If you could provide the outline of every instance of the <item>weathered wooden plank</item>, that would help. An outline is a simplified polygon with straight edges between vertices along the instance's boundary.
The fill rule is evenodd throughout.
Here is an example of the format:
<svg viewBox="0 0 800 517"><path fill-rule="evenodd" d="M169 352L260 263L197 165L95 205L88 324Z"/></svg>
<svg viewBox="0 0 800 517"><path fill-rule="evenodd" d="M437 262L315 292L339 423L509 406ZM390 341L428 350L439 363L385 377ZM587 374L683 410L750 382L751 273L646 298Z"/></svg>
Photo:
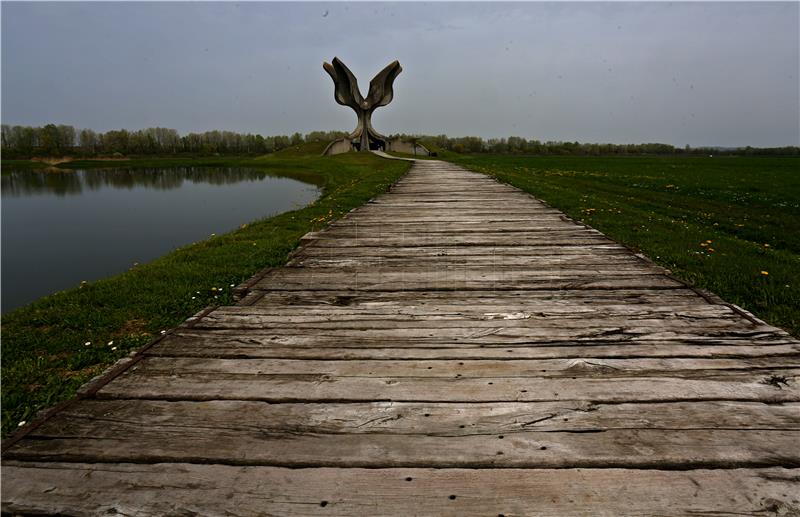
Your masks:
<svg viewBox="0 0 800 517"><path fill-rule="evenodd" d="M573 400L550 402L503 402L463 404L443 403L381 402L351 403L274 403L246 401L172 402L145 400L85 400L71 407L36 430L35 436L75 438L75 432L91 436L127 439L129 432L157 432L158 427L171 428L170 432L179 432L182 427L188 432L206 433L210 425L241 433L349 434L424 435L446 437L486 435L496 439L498 434L510 435L532 431L551 432L648 429L665 431L721 429L736 430L800 430L800 403L766 404L758 402L718 401L607 404ZM233 414L248 415L248 420L230 420Z"/></svg>
<svg viewBox="0 0 800 517"><path fill-rule="evenodd" d="M374 278L390 278L419 276L423 279L458 276L473 279L495 278L512 279L562 278L569 277L582 278L588 276L602 276L609 277L615 274L620 277L635 275L664 275L664 270L644 263L614 264L599 263L594 265L585 264L573 265L566 264L544 265L538 268L534 267L527 269L519 265L507 265L498 260L494 263L490 262L483 265L467 264L461 261L449 266L433 261L429 263L419 262L415 264L391 265L364 268L359 266L338 268L334 271L328 270L311 270L292 265L276 270L268 276L273 277L311 276L323 275L329 278L343 277L348 278L356 275Z"/></svg>
<svg viewBox="0 0 800 517"><path fill-rule="evenodd" d="M254 285L252 289L277 290L344 290L348 289L361 291L374 290L396 290L400 291L433 290L497 290L505 288L516 290L598 289L667 288L680 288L684 285L671 278L657 274L613 276L588 275L580 276L567 274L561 275L553 274L548 277L536 277L520 278L515 275L498 272L484 272L476 277L463 273L441 274L434 271L409 275L401 273L353 273L327 274L320 272L310 275L292 273L285 269L278 273L265 277Z"/></svg>
<svg viewBox="0 0 800 517"><path fill-rule="evenodd" d="M439 305L395 307L366 307L338 306L307 308L263 306L244 306L222 307L202 319L201 325L242 321L265 328L293 325L297 323L321 323L346 327L348 323L365 321L378 325L393 325L397 322L425 327L430 323L452 327L477 324L479 329L488 322L493 326L502 323L512 326L528 323L538 326L544 321L572 326L568 320L580 320L580 325L585 326L593 319L600 319L599 323L604 326L621 318L626 322L637 322L641 320L670 320L681 319L691 321L719 320L734 319L736 324L742 321L741 315L726 305L698 304L666 305L618 304L571 306L566 304L543 301L537 304L508 304L499 309L468 303L461 305Z"/></svg>
<svg viewBox="0 0 800 517"><path fill-rule="evenodd" d="M340 329L301 329L283 328L263 329L252 326L247 330L248 338L258 339L266 336L275 344L313 344L317 346L365 345L369 346L426 345L469 344L504 347L516 344L520 346L542 344L569 344L652 343L681 341L699 344L722 339L770 340L787 336L784 332L769 326L750 324L746 319L735 326L724 325L713 328L701 325L689 328L677 322L669 329L663 325L587 326L538 328L534 327L521 328L497 326L478 330L467 327L446 329L409 327L389 329L344 328ZM196 328L212 331L222 331L227 330L216 326L207 326L202 321L196 324ZM245 326L230 326L228 332L241 334Z"/></svg>
<svg viewBox="0 0 800 517"><path fill-rule="evenodd" d="M313 236L317 239L360 238L364 237L377 238L389 238L397 236L434 237L445 235L451 235L455 232L446 228L447 224L435 223L424 227L401 224L395 224L388 226L374 226L330 227L324 232L319 232ZM578 238L605 237L597 231L591 230L576 226L560 228L547 228L533 229L521 227L491 228L482 228L474 226L462 229L456 233L460 234L492 239L500 235L506 235L510 237L519 238L535 237L541 239L572 237Z"/></svg>
<svg viewBox="0 0 800 517"><path fill-rule="evenodd" d="M336 248L362 246L451 246L455 245L464 246L476 245L481 246L532 246L536 244L566 246L580 246L596 244L611 243L605 236L571 236L542 235L531 233L505 233L497 232L490 234L469 234L419 235L410 233L381 236L369 236L346 238L319 238L319 234L307 236L304 241L313 241L315 246L332 247Z"/></svg>
<svg viewBox="0 0 800 517"><path fill-rule="evenodd" d="M222 306L203 319L228 317L257 316L263 318L271 317L278 322L293 322L362 319L390 321L395 320L465 320L480 320L485 321L541 318L572 319L590 316L609 318L622 316L635 318L684 317L696 319L734 317L741 320L740 315L728 305L712 304L699 301L670 304L649 304L609 303L599 306L587 304L583 305L540 299L535 302L507 302L501 311L465 298L459 303L440 303L423 306L400 306L396 307L370 306L321 306L315 307L271 306Z"/></svg>
<svg viewBox="0 0 800 517"><path fill-rule="evenodd" d="M91 464L3 462L3 512L26 514L134 514L142 516L185 515L389 515L553 515L747 515L790 514L800 511L797 494L800 469L704 469L681 471L618 469L392 469L321 468L299 469L181 464Z"/></svg>
<svg viewBox="0 0 800 517"><path fill-rule="evenodd" d="M415 208L409 207L385 207L373 205L363 209L357 215L378 217L382 216L388 219L395 219L402 220L410 211L414 212L413 220L460 220L488 218L501 220L505 218L515 217L532 221L534 220L540 224L563 222L563 213L548 210L530 209L512 209L465 207L445 209L440 207Z"/></svg>
<svg viewBox="0 0 800 517"><path fill-rule="evenodd" d="M488 290L463 292L455 290L419 292L391 291L360 291L346 290L334 291L303 290L289 292L279 291L263 291L259 305L318 306L397 307L442 305L479 304L490 307L502 307L533 304L544 302L551 303L574 304L577 308L586 305L620 304L681 304L686 303L709 304L694 291L685 288L659 289L638 288L633 289L599 290L515 290L511 289L499 291Z"/></svg>
<svg viewBox="0 0 800 517"><path fill-rule="evenodd" d="M460 193L452 195L430 193L426 194L418 193L403 194L394 190L391 196L385 196L374 199L369 203L378 205L395 206L418 205L427 206L433 204L440 206L444 206L469 204L479 206L501 207L510 202L527 204L530 199L528 195L519 191L501 191L494 194L478 195L474 193Z"/></svg>
<svg viewBox="0 0 800 517"><path fill-rule="evenodd" d="M450 222L461 224L476 224L494 222L505 222L511 225L524 225L537 226L562 224L566 222L570 224L575 224L563 214L558 216L551 214L542 215L506 213L482 213L468 212L452 213L446 210L430 212L423 214L414 210L392 213L390 218L381 215L380 211L368 212L354 212L339 221L343 223L360 223L378 225L385 224L390 221L399 224L405 223L426 224L443 224Z"/></svg>
<svg viewBox="0 0 800 517"><path fill-rule="evenodd" d="M562 235L602 235L598 231L574 224L559 226L552 225L544 226L533 226L520 224L514 225L504 221L466 222L460 222L454 221L446 223L434 222L407 222L385 221L364 224L357 219L350 222L330 225L324 234L330 235L345 236L353 233L386 235L392 233L478 233L482 234L491 233L526 233Z"/></svg>
<svg viewBox="0 0 800 517"><path fill-rule="evenodd" d="M457 335L393 335L379 332L379 338L372 335L364 337L364 332L327 332L318 331L312 335L281 333L258 329L243 335L240 329L193 329L177 328L169 338L184 336L188 339L203 337L210 339L239 339L241 343L271 346L314 346L322 348L342 348L355 347L378 348L456 348L460 349L477 348L505 348L513 351L525 348L558 347L562 349L586 347L637 347L641 349L684 345L691 346L750 346L758 348L780 345L800 346L798 342L781 331L767 330L759 332L726 330L686 332L655 332L627 333L618 328L605 331L573 332L571 336L562 333L537 336L517 337L488 332L464 337Z"/></svg>
<svg viewBox="0 0 800 517"><path fill-rule="evenodd" d="M599 258L588 258L580 257L566 258L561 261L550 261L538 260L534 257L493 255L465 257L442 255L429 255L425 257L397 256L352 256L347 254L337 257L326 254L319 254L315 256L305 256L300 252L286 265L294 267L335 268L340 269L394 267L406 267L410 266L451 269L455 268L492 266L499 270L517 268L524 266L535 268L540 265L545 267L554 268L568 269L607 267L616 265L622 267L637 267L642 268L643 264L632 259L622 259L610 258L606 260Z"/></svg>
<svg viewBox="0 0 800 517"><path fill-rule="evenodd" d="M468 377L454 373L444 377L430 376L401 377L393 375L392 369L372 361L372 374L347 376L333 374L335 361L322 361L318 370L311 368L311 361L296 361L304 373L290 373L282 370L276 360L240 360L150 357L98 392L100 398L134 398L180 400L257 400L279 402L302 401L359 401L372 400L466 402L497 401L548 401L574 399L610 402L725 399L785 402L800 400L800 388L797 384L799 369L736 370L610 371L597 374L594 368L579 367L550 376L545 372L534 372L514 366L517 361L507 361L505 371L493 377Z"/></svg>
<svg viewBox="0 0 800 517"><path fill-rule="evenodd" d="M283 323L246 314L239 316L229 314L225 316L210 315L199 322L196 328L262 330L278 335L288 334L293 335L302 334L336 336L346 336L366 332L374 339L393 336L403 338L443 338L468 340L489 336L492 342L511 338L552 339L572 335L577 339L607 336L616 339L624 339L628 336L646 334L662 334L668 332L696 333L709 336L714 331L728 334L734 331L760 332L769 330L768 326L759 326L743 318L734 316L724 317L684 317L677 315L658 317L629 315L605 318L601 315L586 315L582 318L539 318L523 313L511 313L499 312L495 318L486 320L462 318L451 320L433 317L426 319L374 319L321 321L305 324L287 322Z"/></svg>
<svg viewBox="0 0 800 517"><path fill-rule="evenodd" d="M353 256L382 256L386 257L397 256L417 256L421 258L428 256L450 256L470 258L481 256L512 257L529 257L533 260L542 261L552 259L554 264L558 264L560 260L575 260L586 259L631 257L630 251L616 244L606 244L576 247L564 247L548 245L534 246L504 246L500 247L486 246L449 246L441 245L437 247L426 246L422 247L406 246L389 247L385 246L364 246L334 249L317 246L313 243L299 250L298 254L305 256L325 256L330 257Z"/></svg>
<svg viewBox="0 0 800 517"><path fill-rule="evenodd" d="M282 360L278 359L226 360L191 358L150 358L137 365L136 375L183 375L205 373L222 375L263 377L299 375L376 378L381 379L385 377L419 379L427 378L468 379L517 378L521 380L543 378L605 378L651 377L658 373L666 377L695 378L702 375L715 377L757 374L759 370L787 370L787 375L797 373L788 370L800 369L800 355L787 357L725 359L677 358L593 359L489 360L449 361L443 360L419 361L389 360L360 361L344 360Z"/></svg>
<svg viewBox="0 0 800 517"><path fill-rule="evenodd" d="M677 341L569 344L564 346L555 346L551 344L498 346L452 343L436 344L391 342L387 344L359 342L349 345L347 341L282 345L276 345L271 335L244 336L216 331L200 331L192 333L176 333L149 350L150 355L179 357L250 358L322 359L398 359L413 360L436 359L466 360L471 359L528 359L663 358L677 357L692 358L730 358L796 356L800 351L800 344L780 340L762 341L758 344L740 340L708 340L694 344Z"/></svg>
<svg viewBox="0 0 800 517"><path fill-rule="evenodd" d="M323 463L329 466L356 467L492 467L563 468L590 467L663 468L773 466L800 465L800 449L794 446L800 423L800 404L773 407L755 403L726 402L596 405L581 402L480 404L471 405L382 403L360 404L272 404L236 401L187 402L129 401L86 401L68 409L39 428L19 444L5 459L93 462L121 462L154 463L167 461L200 463L233 462L240 464L302 467L316 465L333 449L338 452ZM226 439L208 433L208 429L223 429ZM236 414L247 415L246 422L230 419Z"/></svg>

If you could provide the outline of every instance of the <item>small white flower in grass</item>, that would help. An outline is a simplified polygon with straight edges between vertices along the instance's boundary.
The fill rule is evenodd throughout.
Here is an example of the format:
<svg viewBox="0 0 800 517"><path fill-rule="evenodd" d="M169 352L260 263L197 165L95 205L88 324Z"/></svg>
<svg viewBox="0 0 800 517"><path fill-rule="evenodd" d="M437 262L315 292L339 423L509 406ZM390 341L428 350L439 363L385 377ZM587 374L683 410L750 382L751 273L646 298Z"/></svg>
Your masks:
<svg viewBox="0 0 800 517"><path fill-rule="evenodd" d="M191 299L194 300L197 298L194 296L192 296Z"/></svg>
<svg viewBox="0 0 800 517"><path fill-rule="evenodd" d="M166 332L166 330L161 330L160 332L161 334L165 334Z"/></svg>
<svg viewBox="0 0 800 517"><path fill-rule="evenodd" d="M88 341L84 343L84 346L89 346L92 344L90 343L92 342Z"/></svg>
<svg viewBox="0 0 800 517"><path fill-rule="evenodd" d="M116 351L117 349L117 347L115 346L111 348L112 351Z"/></svg>
<svg viewBox="0 0 800 517"><path fill-rule="evenodd" d="M23 420L18 423L18 427L21 427L25 425L26 423L27 422Z"/></svg>
<svg viewBox="0 0 800 517"><path fill-rule="evenodd" d="M235 284L230 284L230 287L235 287Z"/></svg>

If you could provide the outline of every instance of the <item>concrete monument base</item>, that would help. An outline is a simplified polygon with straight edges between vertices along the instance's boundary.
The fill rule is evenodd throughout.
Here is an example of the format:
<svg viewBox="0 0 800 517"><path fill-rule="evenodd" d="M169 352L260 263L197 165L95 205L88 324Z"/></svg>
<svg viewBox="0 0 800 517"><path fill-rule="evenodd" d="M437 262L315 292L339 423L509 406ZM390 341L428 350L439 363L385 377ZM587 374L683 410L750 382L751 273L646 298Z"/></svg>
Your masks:
<svg viewBox="0 0 800 517"><path fill-rule="evenodd" d="M398 139L393 140L377 141L370 141L370 150L379 150L389 152L398 152L412 155L425 156L430 156L430 151L421 144ZM334 141L329 144L324 151L323 155L327 156L351 152L355 152L360 150L360 141L349 138L342 138Z"/></svg>

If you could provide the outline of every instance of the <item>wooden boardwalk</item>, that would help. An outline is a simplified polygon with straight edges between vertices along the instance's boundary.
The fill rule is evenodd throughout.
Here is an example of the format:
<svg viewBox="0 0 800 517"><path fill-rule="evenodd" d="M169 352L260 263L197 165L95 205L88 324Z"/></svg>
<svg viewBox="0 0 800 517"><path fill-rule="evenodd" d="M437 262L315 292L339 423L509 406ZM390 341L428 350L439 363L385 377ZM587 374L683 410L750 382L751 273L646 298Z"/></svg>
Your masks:
<svg viewBox="0 0 800 517"><path fill-rule="evenodd" d="M684 285L648 261L520 191L444 162L420 161L388 192L306 240L286 267L266 271L246 286L240 305L204 311L102 379L86 387L80 398L33 425L3 455L2 511L78 515L630 515L800 515L800 342L735 307Z"/></svg>

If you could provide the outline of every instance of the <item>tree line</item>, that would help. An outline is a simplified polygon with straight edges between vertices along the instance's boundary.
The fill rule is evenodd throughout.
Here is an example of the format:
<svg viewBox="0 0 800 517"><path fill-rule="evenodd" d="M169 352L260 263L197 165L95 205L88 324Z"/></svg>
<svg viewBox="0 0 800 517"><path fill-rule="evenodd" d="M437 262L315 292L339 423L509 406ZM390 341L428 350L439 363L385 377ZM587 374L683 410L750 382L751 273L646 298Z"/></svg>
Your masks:
<svg viewBox="0 0 800 517"><path fill-rule="evenodd" d="M267 136L256 134L214 130L200 133L189 133L182 136L174 129L157 127L131 131L124 129L96 132L90 129L77 129L72 126L49 124L41 127L13 126L3 124L1 133L3 157L8 158L24 158L40 156L173 155L190 153L206 155L225 154L265 154L307 142L327 142L344 136L348 133L337 131L315 131L304 135L300 134Z"/></svg>
<svg viewBox="0 0 800 517"><path fill-rule="evenodd" d="M433 147L460 153L518 154L541 155L636 155L647 154L664 155L710 155L730 154L741 155L777 155L796 156L800 155L800 147L794 146L767 148L745 147L731 148L709 147L676 147L670 144L654 143L631 144L590 143L555 141L542 141L514 136L506 138L496 138L486 139L474 136L459 137L398 134L391 137L427 144Z"/></svg>
<svg viewBox="0 0 800 517"><path fill-rule="evenodd" d="M257 134L217 130L181 135L174 129L155 127L132 131L124 129L96 132L90 129L77 129L69 125L48 124L41 127L4 125L2 127L2 153L5 158L28 158L38 156L68 156L161 155L191 154L196 155L223 155L264 154L309 142L328 142L348 135L341 131L316 131L306 134L264 136ZM516 136L486 139L475 136L457 137L422 135L395 134L389 138L400 138L436 148L462 153L518 154L543 155L635 155L646 154L669 155L686 154L690 155L725 154L750 155L800 155L800 147L794 146L767 148L746 147L740 148L680 147L659 143L625 144L543 141Z"/></svg>

